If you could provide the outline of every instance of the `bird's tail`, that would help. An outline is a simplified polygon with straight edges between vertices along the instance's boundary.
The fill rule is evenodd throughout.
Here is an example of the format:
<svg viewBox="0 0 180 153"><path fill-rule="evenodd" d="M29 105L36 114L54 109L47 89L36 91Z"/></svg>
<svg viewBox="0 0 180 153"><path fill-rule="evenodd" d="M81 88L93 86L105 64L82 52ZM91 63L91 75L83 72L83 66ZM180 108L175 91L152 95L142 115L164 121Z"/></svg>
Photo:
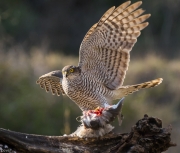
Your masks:
<svg viewBox="0 0 180 153"><path fill-rule="evenodd" d="M132 93L137 91L141 89L154 87L158 85L162 82L163 79L161 78L160 78L146 82L140 84L132 85L123 86L118 89L113 91L113 99L119 99L123 97L129 95L127 94L132 94Z"/></svg>

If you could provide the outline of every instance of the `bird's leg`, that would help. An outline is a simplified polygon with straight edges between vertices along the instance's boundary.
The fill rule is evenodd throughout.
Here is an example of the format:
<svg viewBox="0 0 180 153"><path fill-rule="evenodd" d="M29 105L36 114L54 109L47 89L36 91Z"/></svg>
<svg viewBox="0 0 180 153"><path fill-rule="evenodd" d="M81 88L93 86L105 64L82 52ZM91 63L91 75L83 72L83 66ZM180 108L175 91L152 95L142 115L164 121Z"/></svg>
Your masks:
<svg viewBox="0 0 180 153"><path fill-rule="evenodd" d="M72 134L73 135L75 134L76 136L83 137L97 137L102 136L112 131L114 127L109 123L113 122L118 115L119 120L119 124L121 124L123 118L121 113L122 111L123 102L124 98L123 98L115 105L104 105L104 107L98 107L95 109L91 110L87 110L83 111L83 115L78 118L78 122L79 121L82 123L77 130L77 131Z"/></svg>
<svg viewBox="0 0 180 153"><path fill-rule="evenodd" d="M120 126L123 118L121 113L122 111L122 107L124 98L123 98L115 105L107 105L104 107L97 107L96 109L92 110L84 111L83 114L82 118L82 122L85 126L89 128L93 128L93 126L91 122L93 122L93 124L97 123L96 128L99 127L103 127L107 124L108 124L113 121L117 116L118 118L119 124Z"/></svg>
<svg viewBox="0 0 180 153"><path fill-rule="evenodd" d="M94 114L98 116L100 116L105 108L99 107L99 105L96 109L92 110L84 111L83 114L87 115Z"/></svg>
<svg viewBox="0 0 180 153"><path fill-rule="evenodd" d="M105 108L102 108L98 106L96 109L92 110L91 109L91 113L93 113L97 115L98 116L102 115L102 113L104 109Z"/></svg>

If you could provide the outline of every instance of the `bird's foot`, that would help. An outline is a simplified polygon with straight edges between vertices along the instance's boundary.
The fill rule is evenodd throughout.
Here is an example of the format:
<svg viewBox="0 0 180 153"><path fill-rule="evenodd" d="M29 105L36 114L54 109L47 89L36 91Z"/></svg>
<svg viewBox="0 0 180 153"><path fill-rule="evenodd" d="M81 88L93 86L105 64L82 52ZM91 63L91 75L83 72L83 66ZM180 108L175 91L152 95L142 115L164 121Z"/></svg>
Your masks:
<svg viewBox="0 0 180 153"><path fill-rule="evenodd" d="M92 114L96 114L98 116L102 115L102 113L105 108L97 107L97 108L93 110L89 110L87 111L87 115L90 115L92 112Z"/></svg>
<svg viewBox="0 0 180 153"><path fill-rule="evenodd" d="M106 105L104 108L100 107L95 108L97 109L85 111L83 112L83 116L81 116L81 121L83 125L87 128L97 129L106 126L104 125L111 123L118 115L118 119L121 119L120 122L122 122L122 119L120 116L122 116L121 111L122 111L122 107L124 98L123 98L115 105Z"/></svg>
<svg viewBox="0 0 180 153"><path fill-rule="evenodd" d="M76 135L80 137L97 137L102 136L112 131L114 127L110 124L118 115L119 123L123 122L122 121L122 114L121 114L124 97L115 105L106 105L104 108L98 107L97 108L93 110L83 111L83 116L79 117L78 120L82 123L80 127L77 129L78 130L71 135Z"/></svg>

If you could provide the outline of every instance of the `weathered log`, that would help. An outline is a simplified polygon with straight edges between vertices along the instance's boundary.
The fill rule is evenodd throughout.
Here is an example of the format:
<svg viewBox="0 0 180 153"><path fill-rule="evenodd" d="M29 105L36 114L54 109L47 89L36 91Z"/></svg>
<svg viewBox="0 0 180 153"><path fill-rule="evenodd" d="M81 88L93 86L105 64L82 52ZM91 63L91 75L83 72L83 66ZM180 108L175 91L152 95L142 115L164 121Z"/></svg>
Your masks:
<svg viewBox="0 0 180 153"><path fill-rule="evenodd" d="M172 143L170 138L171 134L172 126L165 127L167 128L162 128L162 122L160 119L152 117L145 115L144 118L140 119L132 128L130 133L116 134L110 133L102 137L96 138L83 138L68 136L46 136L29 134L21 133L3 129L0 129L0 146L1 152L9 151L13 152L13 150L17 152L25 152L27 153L31 152L36 153L54 153L58 152L63 153L128 153L160 153L166 150L172 146L176 146L176 144Z"/></svg>

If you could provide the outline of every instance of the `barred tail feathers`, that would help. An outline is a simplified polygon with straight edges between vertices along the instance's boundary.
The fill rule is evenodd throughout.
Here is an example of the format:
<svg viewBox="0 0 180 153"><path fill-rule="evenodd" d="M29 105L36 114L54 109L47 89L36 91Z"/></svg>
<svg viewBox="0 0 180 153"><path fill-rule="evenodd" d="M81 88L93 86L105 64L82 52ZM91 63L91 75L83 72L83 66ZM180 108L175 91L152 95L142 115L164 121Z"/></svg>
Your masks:
<svg viewBox="0 0 180 153"><path fill-rule="evenodd" d="M163 79L161 78L160 78L146 82L140 84L132 85L123 86L118 89L113 91L114 97L113 95L113 99L119 99L123 97L133 93L141 89L154 87L162 83Z"/></svg>

